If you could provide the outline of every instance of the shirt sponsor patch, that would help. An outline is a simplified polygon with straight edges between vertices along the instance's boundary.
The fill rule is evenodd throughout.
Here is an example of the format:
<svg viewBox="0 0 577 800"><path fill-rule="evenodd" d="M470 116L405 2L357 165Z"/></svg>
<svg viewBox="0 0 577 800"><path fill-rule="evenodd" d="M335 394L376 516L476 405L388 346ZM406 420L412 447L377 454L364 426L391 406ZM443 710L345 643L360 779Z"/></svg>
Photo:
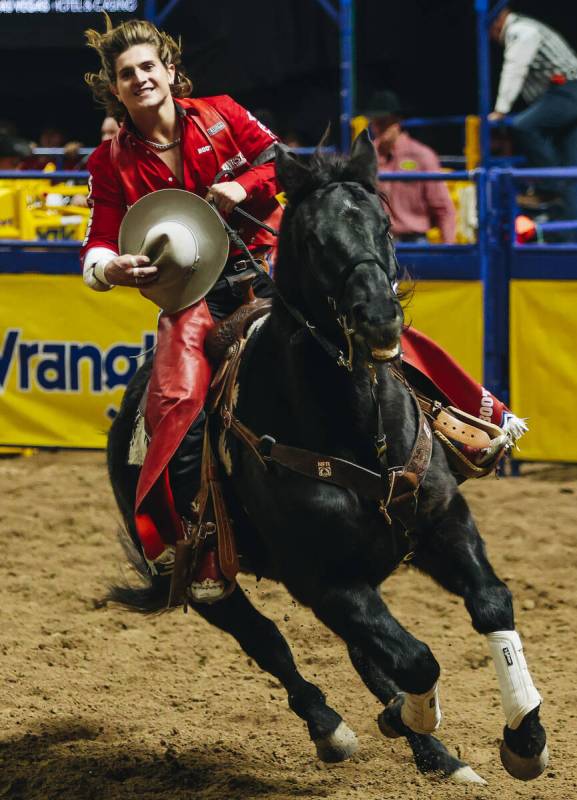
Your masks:
<svg viewBox="0 0 577 800"><path fill-rule="evenodd" d="M212 149L213 148L209 145L205 145L207 146L200 147L197 151L199 155L200 154L211 151Z"/></svg>
<svg viewBox="0 0 577 800"><path fill-rule="evenodd" d="M225 128L225 124L223 121L219 121L219 122L207 129L207 135L212 136L219 132Z"/></svg>

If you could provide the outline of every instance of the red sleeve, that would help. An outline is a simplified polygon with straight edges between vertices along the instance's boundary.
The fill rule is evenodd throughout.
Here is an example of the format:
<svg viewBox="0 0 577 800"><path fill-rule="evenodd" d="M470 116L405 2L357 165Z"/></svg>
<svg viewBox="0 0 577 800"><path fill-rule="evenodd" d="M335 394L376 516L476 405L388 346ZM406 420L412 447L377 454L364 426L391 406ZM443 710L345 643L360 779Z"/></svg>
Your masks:
<svg viewBox="0 0 577 800"><path fill-rule="evenodd" d="M127 207L121 185L115 173L110 160L110 142L104 142L90 156L87 163L87 168L90 173L88 203L91 210L91 214L86 235L81 251L81 259L83 262L86 251L93 247L106 247L118 252L118 232Z"/></svg>
<svg viewBox="0 0 577 800"><path fill-rule="evenodd" d="M432 219L440 228L443 242L447 244L454 244L456 237L456 211L445 183L440 181L423 181L426 203ZM430 148L423 148L420 155L421 167L423 171L434 172L439 172L443 169L437 156Z"/></svg>
<svg viewBox="0 0 577 800"><path fill-rule="evenodd" d="M228 94L207 99L227 122L234 138L248 162L252 165L266 151L273 146L278 139L270 130L259 121L246 108L236 103ZM237 182L241 184L247 193L248 199L264 200L275 196L278 192L275 171L274 159L261 165L253 166L236 178Z"/></svg>

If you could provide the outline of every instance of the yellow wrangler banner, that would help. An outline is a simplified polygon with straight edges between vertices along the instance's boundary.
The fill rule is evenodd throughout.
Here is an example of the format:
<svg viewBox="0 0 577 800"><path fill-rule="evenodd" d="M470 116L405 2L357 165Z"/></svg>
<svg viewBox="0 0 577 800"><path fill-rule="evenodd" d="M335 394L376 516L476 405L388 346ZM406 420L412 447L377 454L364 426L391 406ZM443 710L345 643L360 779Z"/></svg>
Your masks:
<svg viewBox="0 0 577 800"><path fill-rule="evenodd" d="M529 432L521 441L520 459L577 462L577 420L574 413L577 394L577 375L575 349L577 334L576 310L577 304L577 281L514 280L510 287L510 362L511 404L516 414L528 418Z"/></svg>
<svg viewBox="0 0 577 800"><path fill-rule="evenodd" d="M129 379L137 369L139 353L154 346L157 309L133 290L118 288L106 293L97 293L85 287L80 276L30 275L0 275L0 445L22 445L101 448L105 446L107 430Z"/></svg>
<svg viewBox="0 0 577 800"><path fill-rule="evenodd" d="M106 434L128 381L137 369L139 353L154 346L157 310L135 290L116 288L110 292L98 293L87 289L79 276L31 275L0 275L0 445L94 448L105 448ZM406 312L407 320L441 344L478 380L482 376L482 287L478 282L421 282Z"/></svg>

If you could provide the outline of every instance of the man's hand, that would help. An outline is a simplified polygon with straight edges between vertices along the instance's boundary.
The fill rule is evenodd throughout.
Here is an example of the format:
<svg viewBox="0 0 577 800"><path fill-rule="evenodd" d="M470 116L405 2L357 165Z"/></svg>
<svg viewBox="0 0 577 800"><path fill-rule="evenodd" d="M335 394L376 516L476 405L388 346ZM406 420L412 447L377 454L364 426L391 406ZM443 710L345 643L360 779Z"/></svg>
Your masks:
<svg viewBox="0 0 577 800"><path fill-rule="evenodd" d="M140 255L123 255L115 258L108 262L105 266L103 271L105 279L112 285L117 285L134 287L139 288L154 282L158 276L158 268L155 266L148 266L150 263L148 256Z"/></svg>
<svg viewBox="0 0 577 800"><path fill-rule="evenodd" d="M491 122L497 122L502 121L505 117L506 115L502 113L497 111L492 111L488 116L488 120Z"/></svg>
<svg viewBox="0 0 577 800"><path fill-rule="evenodd" d="M231 213L235 206L242 202L247 198L247 194L242 185L235 181L232 181L227 183L217 184L210 186L206 196L207 201L213 201L219 211L226 213Z"/></svg>

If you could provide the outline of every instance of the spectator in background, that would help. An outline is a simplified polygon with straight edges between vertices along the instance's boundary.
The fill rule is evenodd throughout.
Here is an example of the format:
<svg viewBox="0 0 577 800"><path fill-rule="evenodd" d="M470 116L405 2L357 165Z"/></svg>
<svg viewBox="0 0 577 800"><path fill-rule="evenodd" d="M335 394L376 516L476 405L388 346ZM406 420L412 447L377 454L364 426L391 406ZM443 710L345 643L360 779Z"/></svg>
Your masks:
<svg viewBox="0 0 577 800"><path fill-rule="evenodd" d="M21 169L22 164L25 159L31 156L32 150L30 144L27 140L0 132L0 170L12 170Z"/></svg>
<svg viewBox="0 0 577 800"><path fill-rule="evenodd" d="M281 141L292 149L296 149L310 146L305 133L297 129L292 129L292 128L284 131L281 135Z"/></svg>
<svg viewBox="0 0 577 800"><path fill-rule="evenodd" d="M413 242L425 240L427 231L433 227L439 226L443 243L454 243L456 234L456 212L445 183L437 181L380 181L380 187L386 194L389 202L393 235L397 240ZM367 117L377 153L379 172L439 172L441 168L439 158L431 148L415 140L406 132L402 130L401 106L398 97L393 92L386 90L376 93L369 102L367 109L361 112Z"/></svg>
<svg viewBox="0 0 577 800"><path fill-rule="evenodd" d="M506 6L495 18L490 31L492 38L504 47L504 60L495 108L488 118L494 121L500 120L509 113L519 94L529 107L513 117L513 127L530 165L536 167L577 166L577 55L559 34L546 25L532 18L514 13ZM548 181L540 187L532 205L550 199L552 194L560 193L563 199L565 217L577 220L577 180L560 182ZM529 206L528 198L523 198L523 205Z"/></svg>
<svg viewBox="0 0 577 800"><path fill-rule="evenodd" d="M106 116L103 120L100 129L100 138L99 143L113 139L120 130L120 125L114 116ZM65 145L66 156L71 159L76 158L77 162L75 169L82 171L86 170L89 154L80 157L79 150L84 145L80 142L70 142ZM80 203L81 206L86 203Z"/></svg>
<svg viewBox="0 0 577 800"><path fill-rule="evenodd" d="M55 127L49 126L45 126L41 132L37 144L33 143L32 147L53 148L60 148L64 146L65 138L63 131ZM28 170L44 170L49 163L55 164L55 156L31 154L22 164L22 168Z"/></svg>
<svg viewBox="0 0 577 800"><path fill-rule="evenodd" d="M101 126L100 133L100 142L110 140L117 134L120 129L120 126L118 122L114 117L110 116L106 116L103 121Z"/></svg>

